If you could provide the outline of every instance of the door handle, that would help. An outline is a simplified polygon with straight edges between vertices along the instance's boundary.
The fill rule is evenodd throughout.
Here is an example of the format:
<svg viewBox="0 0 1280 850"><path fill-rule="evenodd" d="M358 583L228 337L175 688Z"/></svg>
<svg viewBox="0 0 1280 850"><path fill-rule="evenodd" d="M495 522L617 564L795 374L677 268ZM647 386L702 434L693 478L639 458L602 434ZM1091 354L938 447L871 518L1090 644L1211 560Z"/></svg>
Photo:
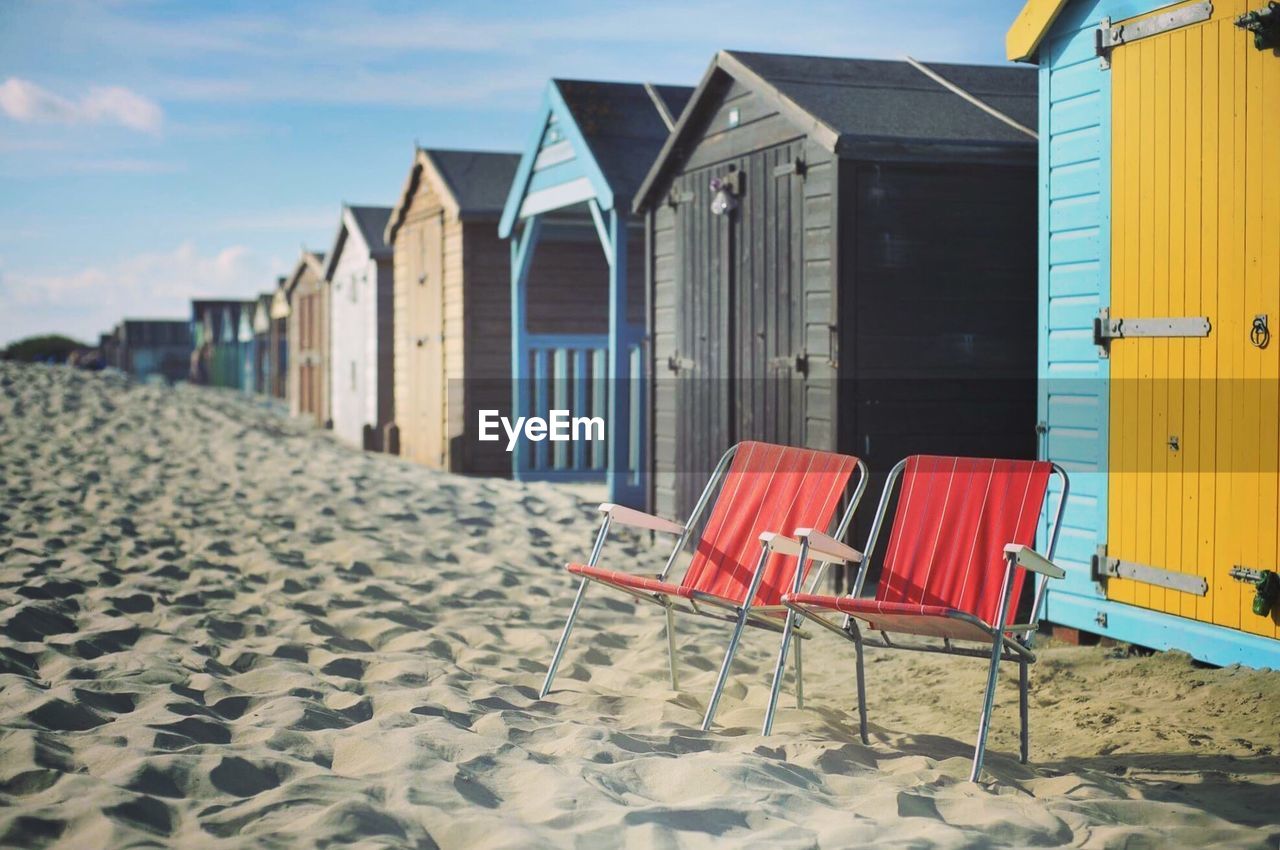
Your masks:
<svg viewBox="0 0 1280 850"><path fill-rule="evenodd" d="M1269 327L1267 314L1256 314L1253 320L1249 336L1251 344L1260 349L1264 349L1268 346L1271 336Z"/></svg>

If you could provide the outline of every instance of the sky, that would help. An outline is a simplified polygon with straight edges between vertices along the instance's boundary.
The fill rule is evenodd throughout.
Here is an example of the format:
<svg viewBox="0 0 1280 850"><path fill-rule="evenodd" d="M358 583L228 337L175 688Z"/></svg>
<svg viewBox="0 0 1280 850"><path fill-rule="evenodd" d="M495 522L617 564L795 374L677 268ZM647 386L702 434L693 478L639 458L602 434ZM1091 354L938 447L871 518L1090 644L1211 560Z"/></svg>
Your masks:
<svg viewBox="0 0 1280 850"><path fill-rule="evenodd" d="M527 143L545 82L549 77L696 84L718 48L801 54L1002 64L1004 35L1022 0L850 0L811 3L800 0L525 2L163 2L159 0L101 0L83 3L0 0L0 345L35 333L62 332L90 342L123 317L187 317L192 296L252 297L291 270L302 248L326 251L336 232L342 202L392 206L410 167L414 145L518 151Z"/></svg>

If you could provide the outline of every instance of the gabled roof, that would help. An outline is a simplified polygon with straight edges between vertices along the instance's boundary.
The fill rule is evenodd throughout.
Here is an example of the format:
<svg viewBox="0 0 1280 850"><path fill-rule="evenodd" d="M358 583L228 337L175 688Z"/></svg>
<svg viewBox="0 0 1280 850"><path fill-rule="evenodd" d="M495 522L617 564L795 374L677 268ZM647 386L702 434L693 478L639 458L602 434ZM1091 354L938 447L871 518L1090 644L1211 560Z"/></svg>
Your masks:
<svg viewBox="0 0 1280 850"><path fill-rule="evenodd" d="M386 244L392 244L424 177L432 183L452 216L465 220L495 218L500 215L520 159L517 153L416 148L413 164L397 202L393 208L383 236Z"/></svg>
<svg viewBox="0 0 1280 850"><path fill-rule="evenodd" d="M303 248L291 274L284 279L284 287L287 297L292 299L293 292L301 280L304 273L309 271L322 280L325 272L325 253L309 251Z"/></svg>
<svg viewBox="0 0 1280 850"><path fill-rule="evenodd" d="M1068 0L1028 0L1006 34L1006 57L1012 61L1034 61L1039 45L1048 32L1054 20L1066 5Z"/></svg>
<svg viewBox="0 0 1280 850"><path fill-rule="evenodd" d="M701 129L702 122L731 78L755 90L814 141L836 154L849 152L862 143L1012 145L1034 149L1034 141L943 87L904 61L853 59L723 51L716 54L689 104L652 165L636 197L635 209L643 208L661 175L675 164L682 142ZM1038 85L1035 70L1021 68L930 63L931 69L1020 123L1036 125Z"/></svg>
<svg viewBox="0 0 1280 850"><path fill-rule="evenodd" d="M347 242L350 233L354 231L367 247L373 260L386 260L392 257L391 249L384 240L384 234L392 209L385 207L357 206L344 204L337 233L325 265L324 278L330 281Z"/></svg>
<svg viewBox="0 0 1280 850"><path fill-rule="evenodd" d="M554 118L573 148L574 156L583 159L583 167L595 193L595 199L602 209L629 209L631 200L643 180L649 164L667 138L670 131L663 115L678 116L694 92L690 87L633 83L553 79L548 84L533 137L524 151L507 199L499 227L500 236L510 236L528 188L548 122Z"/></svg>

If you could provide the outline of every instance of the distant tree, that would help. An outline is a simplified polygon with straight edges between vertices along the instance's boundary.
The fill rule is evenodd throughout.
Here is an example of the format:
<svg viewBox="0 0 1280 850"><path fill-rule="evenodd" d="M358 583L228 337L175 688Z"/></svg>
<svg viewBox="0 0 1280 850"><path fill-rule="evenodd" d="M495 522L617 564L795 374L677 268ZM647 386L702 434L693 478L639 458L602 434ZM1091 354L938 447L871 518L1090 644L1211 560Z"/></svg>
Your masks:
<svg viewBox="0 0 1280 850"><path fill-rule="evenodd" d="M92 347L74 339L60 335L53 334L29 337L12 343L3 350L3 359L23 362L64 363L73 351L87 349Z"/></svg>

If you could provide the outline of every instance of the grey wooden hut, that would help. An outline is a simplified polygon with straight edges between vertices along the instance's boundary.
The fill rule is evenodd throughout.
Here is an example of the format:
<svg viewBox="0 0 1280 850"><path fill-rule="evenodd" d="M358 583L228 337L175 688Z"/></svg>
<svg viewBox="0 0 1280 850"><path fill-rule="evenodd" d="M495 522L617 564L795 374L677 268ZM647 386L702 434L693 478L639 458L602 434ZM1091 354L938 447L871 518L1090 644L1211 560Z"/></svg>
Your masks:
<svg viewBox="0 0 1280 850"><path fill-rule="evenodd" d="M726 51L717 54L635 197L635 210L646 214L651 390L652 505L661 515L686 516L717 457L737 440L758 439L857 454L881 475L906 454L919 452L1026 457L1035 453L1036 255L1036 141L940 85L906 62L824 58ZM1026 126L1036 122L1037 75L1022 69L938 64L930 68Z"/></svg>
<svg viewBox="0 0 1280 850"><path fill-rule="evenodd" d="M125 318L115 329L115 361L111 364L139 379L147 379L156 374L168 381L178 381L187 376L192 348L190 323L186 320L142 319Z"/></svg>

